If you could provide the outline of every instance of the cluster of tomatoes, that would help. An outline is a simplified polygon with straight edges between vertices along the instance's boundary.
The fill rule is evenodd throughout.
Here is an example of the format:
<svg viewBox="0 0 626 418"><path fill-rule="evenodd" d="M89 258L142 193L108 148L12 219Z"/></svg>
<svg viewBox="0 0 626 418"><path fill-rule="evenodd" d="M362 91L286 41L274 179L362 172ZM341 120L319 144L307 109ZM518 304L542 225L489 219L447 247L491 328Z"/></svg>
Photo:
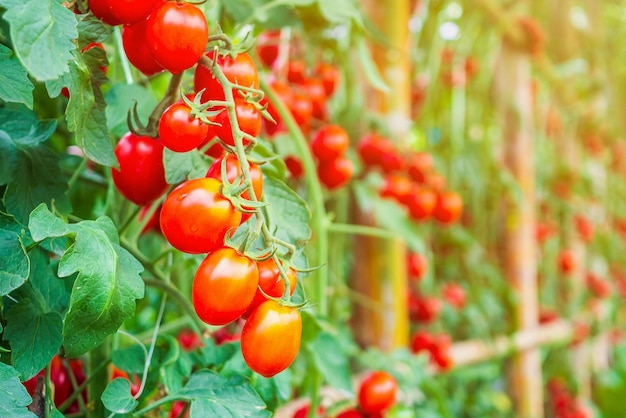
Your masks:
<svg viewBox="0 0 626 418"><path fill-rule="evenodd" d="M381 418L395 404L398 390L398 384L395 378L390 374L384 371L377 370L368 373L359 384L358 393L358 405L354 407L350 407L332 415L337 418ZM309 417L310 405L306 404L294 413L293 418L304 418ZM317 415L323 416L325 412L324 408L320 406L317 410Z"/></svg>
<svg viewBox="0 0 626 418"><path fill-rule="evenodd" d="M446 334L432 334L425 330L421 330L414 333L411 338L411 349L413 353L418 353L425 352L429 354L429 362L441 370L449 370L453 365L453 360L451 354L451 349L452 341L450 336Z"/></svg>
<svg viewBox="0 0 626 418"><path fill-rule="evenodd" d="M589 418L593 416L590 410L587 408L578 400L572 394L563 380L557 378L553 378L548 381L547 386L548 395L549 399L548 404L551 413L554 418Z"/></svg>
<svg viewBox="0 0 626 418"><path fill-rule="evenodd" d="M52 360L50 366L50 376L51 382L54 387L54 405L58 408L74 393L74 389L69 372L64 365L62 359L56 354ZM68 367L70 368L78 386L84 383L86 379L83 367L82 361L78 359L68 360ZM36 397L35 393L37 389L38 378L45 379L45 370L41 370L38 374L23 383L29 394L32 398ZM76 413L80 411L78 399L75 399L65 410L66 413ZM87 392L83 391L82 395L85 402L86 400Z"/></svg>

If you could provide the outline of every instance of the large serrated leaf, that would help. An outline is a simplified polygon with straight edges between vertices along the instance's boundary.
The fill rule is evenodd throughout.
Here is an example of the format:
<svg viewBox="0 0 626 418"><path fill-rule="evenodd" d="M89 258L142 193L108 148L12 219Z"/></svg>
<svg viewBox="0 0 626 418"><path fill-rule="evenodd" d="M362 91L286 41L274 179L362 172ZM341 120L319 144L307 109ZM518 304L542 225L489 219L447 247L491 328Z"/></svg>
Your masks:
<svg viewBox="0 0 626 418"><path fill-rule="evenodd" d="M269 177L265 179L263 193L264 198L269 204L265 210L272 230L276 230L275 236L283 240L292 243L297 246L303 246L311 238L311 230L308 225L310 218L310 212L308 207L304 200L299 196L283 182L277 179Z"/></svg>
<svg viewBox="0 0 626 418"><path fill-rule="evenodd" d="M66 236L70 236L74 241L60 259L58 276L63 277L78 273L71 295L69 309L64 320L63 333L63 344L68 357L76 357L96 347L109 335L117 331L124 320L133 316L135 309L135 300L144 297L144 284L139 275L144 268L135 258L118 244L115 226L109 218L102 217L95 221L82 221L76 224L59 224L58 219L43 204L32 212L29 223L29 228L34 239L38 241L44 238ZM49 226L55 224L54 228Z"/></svg>
<svg viewBox="0 0 626 418"><path fill-rule="evenodd" d="M25 408L32 402L32 400L25 388L21 383L19 379L19 373L10 366L0 362L0 416L10 418L36 418L37 416Z"/></svg>
<svg viewBox="0 0 626 418"><path fill-rule="evenodd" d="M18 288L25 282L28 277L30 269L30 262L24 247L17 232L12 227L0 227L0 296L3 296ZM4 215L0 214L2 218L12 219Z"/></svg>
<svg viewBox="0 0 626 418"><path fill-rule="evenodd" d="M9 102L24 103L28 108L33 109L33 91L34 87L28 76L27 72L14 54L13 51L3 45L0 45L0 99Z"/></svg>
<svg viewBox="0 0 626 418"><path fill-rule="evenodd" d="M55 80L68 71L68 62L72 57L71 53L76 47L73 41L78 36L76 19L74 13L63 6L59 0L0 0L0 5L7 9L3 17L10 25L11 38L17 55L24 66L33 77L40 81Z"/></svg>

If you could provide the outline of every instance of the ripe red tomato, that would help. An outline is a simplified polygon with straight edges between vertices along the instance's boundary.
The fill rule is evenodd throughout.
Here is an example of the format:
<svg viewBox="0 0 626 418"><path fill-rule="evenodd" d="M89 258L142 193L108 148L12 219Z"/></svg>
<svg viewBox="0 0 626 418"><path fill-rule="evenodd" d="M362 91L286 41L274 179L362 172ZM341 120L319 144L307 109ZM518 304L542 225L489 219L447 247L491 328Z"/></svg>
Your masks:
<svg viewBox="0 0 626 418"><path fill-rule="evenodd" d="M407 262L409 277L412 280L418 281L422 279L428 269L428 259L423 254L417 253L409 253L407 257Z"/></svg>
<svg viewBox="0 0 626 418"><path fill-rule="evenodd" d="M409 313L412 320L422 323L430 323L438 317L441 311L442 307L441 301L438 298L434 297L417 296L410 293L408 297L409 299Z"/></svg>
<svg viewBox="0 0 626 418"><path fill-rule="evenodd" d="M292 177L296 179L301 178L304 173L304 168L299 158L291 155L287 155L289 156L285 156L284 161Z"/></svg>
<svg viewBox="0 0 626 418"><path fill-rule="evenodd" d="M372 132L363 136L360 140L357 146L357 151L361 159L365 165L370 167L382 165L382 156L393 151L393 145L390 140L381 136L376 133Z"/></svg>
<svg viewBox="0 0 626 418"><path fill-rule="evenodd" d="M307 65L304 61L295 60L289 62L287 71L287 77L289 82L293 83L300 84L304 82L306 77L305 76Z"/></svg>
<svg viewBox="0 0 626 418"><path fill-rule="evenodd" d="M163 0L115 0L113 1L109 1L111 13L123 24L132 24L146 19L157 4Z"/></svg>
<svg viewBox="0 0 626 418"><path fill-rule="evenodd" d="M411 341L411 348L412 352L416 354L422 351L430 351L434 345L434 339L432 335L427 331L418 331L413 334Z"/></svg>
<svg viewBox="0 0 626 418"><path fill-rule="evenodd" d="M389 197L404 205L408 205L412 198L412 194L414 189L410 180L404 176L395 174L385 177L383 185L380 191L380 197Z"/></svg>
<svg viewBox="0 0 626 418"><path fill-rule="evenodd" d="M368 414L381 412L389 408L395 404L398 385L394 377L388 373L383 371L374 371L367 375L360 385L358 394L360 409Z"/></svg>
<svg viewBox="0 0 626 418"><path fill-rule="evenodd" d="M167 70L173 73L178 73L192 66L202 57L208 40L208 27L206 19L202 11L192 3L165 2L154 10L148 19L146 37L147 43L156 61Z"/></svg>
<svg viewBox="0 0 626 418"><path fill-rule="evenodd" d="M351 160L344 157L341 157L333 160L320 163L318 167L318 175L321 182L324 186L330 190L334 190L339 188L346 184L352 177L354 173L354 166Z"/></svg>
<svg viewBox="0 0 626 418"><path fill-rule="evenodd" d="M293 418L308 418L309 416L310 408L310 404L306 404L294 412ZM316 413L316 416L323 416L325 412L324 408L322 406L318 406Z"/></svg>
<svg viewBox="0 0 626 418"><path fill-rule="evenodd" d="M272 300L267 300L260 305L252 312L243 328L241 338L241 349L246 364L254 371L265 377L271 377L284 370L293 362L299 351L302 329L302 319L298 310L287 306L283 306Z"/></svg>
<svg viewBox="0 0 626 418"><path fill-rule="evenodd" d="M188 407L186 410L185 415L180 415L187 406L187 402L181 401L177 401L173 402L172 407L169 414L169 418L188 418L190 414L190 410Z"/></svg>
<svg viewBox="0 0 626 418"><path fill-rule="evenodd" d="M612 292L612 287L611 283L607 280L603 278L592 272L587 272L586 277L586 284L590 292L596 297L600 299L604 299L610 297Z"/></svg>
<svg viewBox="0 0 626 418"><path fill-rule="evenodd" d="M300 87L309 98L312 105L312 116L323 121L327 119L327 97L323 82L319 79L313 78L308 78L302 83Z"/></svg>
<svg viewBox="0 0 626 418"><path fill-rule="evenodd" d="M270 31L265 31L259 34L256 41L256 48L260 59L267 67L271 67L274 62L277 58L279 53L280 39L281 30L272 30Z"/></svg>
<svg viewBox="0 0 626 418"><path fill-rule="evenodd" d="M366 415L359 411L358 409L354 408L350 408L340 412L340 413L336 415L336 418L368 418L374 416L372 415Z"/></svg>
<svg viewBox="0 0 626 418"><path fill-rule="evenodd" d="M239 127L242 131L254 137L258 136L260 132L262 124L262 116L253 104L246 102L243 98L237 97L235 100L235 107L236 115ZM230 119L227 111L225 109L215 116L215 121L221 125L215 127L215 132L218 138L230 146L235 146ZM246 145L250 142L244 138L243 144Z"/></svg>
<svg viewBox="0 0 626 418"><path fill-rule="evenodd" d="M192 286L192 302L196 312L201 320L211 325L223 325L238 319L246 310L252 301L257 289L259 277L256 262L228 247L222 247L212 252L202 261L195 274Z"/></svg>
<svg viewBox="0 0 626 418"><path fill-rule="evenodd" d="M457 309L461 309L465 306L466 300L466 294L464 289L460 285L452 283L449 283L443 286L442 292L443 298L452 306Z"/></svg>
<svg viewBox="0 0 626 418"><path fill-rule="evenodd" d="M433 215L441 224L450 224L455 222L461 217L463 206L463 202L461 197L455 192L449 191L438 194L437 198L437 202L433 211Z"/></svg>
<svg viewBox="0 0 626 418"><path fill-rule="evenodd" d="M304 93L300 91L295 91L293 95L290 103L286 103L288 107L296 122L303 131L307 131L312 118L313 106L311 101L309 97Z"/></svg>
<svg viewBox="0 0 626 418"><path fill-rule="evenodd" d="M281 298L285 292L286 286L285 281L281 278L279 269L273 259L269 259L258 263L257 263L259 274L259 286L253 300L248 309L245 316L249 316L255 308L268 299L260 292L262 291L269 296L276 298ZM290 295L293 295L297 284L297 274L291 267L286 272L290 287L289 291Z"/></svg>
<svg viewBox="0 0 626 418"><path fill-rule="evenodd" d="M209 132L209 125L198 118L191 117L191 109L187 104L178 102L171 105L164 111L160 119L158 128L159 136L165 147L176 152L187 152L196 148L204 142Z"/></svg>
<svg viewBox="0 0 626 418"><path fill-rule="evenodd" d="M452 341L450 336L446 334L440 334L433 337L434 341L431 350L431 359L440 369L445 370L451 368L453 364L453 360L450 352Z"/></svg>
<svg viewBox="0 0 626 418"><path fill-rule="evenodd" d="M160 218L161 227L163 234L170 244L181 251L194 254L201 253L206 253L223 246L225 236L228 231L237 227L241 220L241 213L234 208L231 202L222 196L219 191L221 182L211 178L193 179L181 184L168 195L163 205Z"/></svg>
<svg viewBox="0 0 626 418"><path fill-rule="evenodd" d="M114 16L111 10L111 3L115 2L112 0L89 0L88 3L89 8L92 13L96 18L109 25L114 26L121 24L121 21Z"/></svg>
<svg viewBox="0 0 626 418"><path fill-rule="evenodd" d="M234 59L229 56L218 55L216 62L228 80L232 83L246 87L259 88L259 81L258 72L255 64L251 57L246 53L242 53L237 55ZM219 82L212 73L211 70L203 65L197 65L194 75L194 90L198 92L205 88L202 98L203 102L211 100L216 100L221 101L225 100L223 88ZM214 51L209 51L206 55L211 62L214 58ZM235 99L240 97L238 93L234 92Z"/></svg>
<svg viewBox="0 0 626 418"><path fill-rule="evenodd" d="M159 205L159 207L153 212L151 216L142 229L141 234L149 233L147 232L154 231L161 234L160 223L160 213L163 205ZM140 212L138 218L141 222L145 217L149 210L151 205L149 204L143 206Z"/></svg>
<svg viewBox="0 0 626 418"><path fill-rule="evenodd" d="M317 65L314 71L314 73L317 77L321 79L325 90L326 96L329 97L333 95L339 82L340 75L338 69L334 66L330 64L321 62Z"/></svg>
<svg viewBox="0 0 626 418"><path fill-rule="evenodd" d="M447 183L446 178L438 173L430 172L426 178L426 185L434 191L439 193L444 191Z"/></svg>
<svg viewBox="0 0 626 418"><path fill-rule="evenodd" d="M337 125L325 125L316 133L311 142L311 148L314 155L320 162L326 162L331 161L343 156L347 150L349 145L349 138L344 129Z"/></svg>
<svg viewBox="0 0 626 418"><path fill-rule="evenodd" d="M115 154L119 163L119 170L112 168L111 170L114 183L119 192L129 200L138 205L145 205L155 200L167 191L168 185L165 179L165 173L163 163L163 144L158 140L150 137L138 136L129 132L122 137L115 148Z"/></svg>
<svg viewBox="0 0 626 418"><path fill-rule="evenodd" d="M594 226L590 219L582 215L577 215L575 218L575 223L577 231L581 238L585 243L589 243L593 240L595 233Z"/></svg>
<svg viewBox="0 0 626 418"><path fill-rule="evenodd" d="M55 355L51 361L50 367L51 381L54 387L54 403L57 408L63 404L74 391L69 375L59 356ZM69 360L69 365L76 379L77 384L81 385L86 379L81 360L75 360ZM33 397L36 391L37 381L40 376L45 379L45 370L42 370L29 380L22 382L30 396ZM77 399L66 410L71 413L80 411ZM83 399L86 399L86 392L83 392Z"/></svg>
<svg viewBox="0 0 626 418"><path fill-rule="evenodd" d="M412 192L407 198L410 217L416 221L421 221L430 217L436 207L437 199L437 195L430 189L424 187L414 186Z"/></svg>
<svg viewBox="0 0 626 418"><path fill-rule="evenodd" d="M133 379L131 380L127 372L117 368L118 367L113 366L113 370L111 379L113 380L117 378L122 378L128 380L130 383L130 392L132 396L136 395L139 391L141 385L141 381L138 375L133 374Z"/></svg>
<svg viewBox="0 0 626 418"><path fill-rule="evenodd" d="M182 348L186 351L192 351L196 349L196 348L200 348L204 346L202 340L198 334L193 331L189 329L183 329L178 333L177 338Z"/></svg>
<svg viewBox="0 0 626 418"><path fill-rule="evenodd" d="M408 168L408 173L410 178L417 182L424 183L427 177L427 174L431 172L434 168L434 162L431 154L424 152L419 152L413 154L409 157L407 162Z"/></svg>
<svg viewBox="0 0 626 418"><path fill-rule="evenodd" d="M577 265L577 261L576 256L573 250L569 249L562 249L558 256L558 263L561 273L566 274L570 274L576 269Z"/></svg>
<svg viewBox="0 0 626 418"><path fill-rule="evenodd" d="M405 161L403 157L397 150L391 150L384 153L381 158L381 162L380 166L385 173L403 172L406 171L406 165Z"/></svg>
<svg viewBox="0 0 626 418"><path fill-rule="evenodd" d="M145 75L150 76L164 70L162 66L156 61L149 48L146 41L148 22L147 20L142 20L133 24L124 26L122 30L122 37L123 47L129 62Z"/></svg>

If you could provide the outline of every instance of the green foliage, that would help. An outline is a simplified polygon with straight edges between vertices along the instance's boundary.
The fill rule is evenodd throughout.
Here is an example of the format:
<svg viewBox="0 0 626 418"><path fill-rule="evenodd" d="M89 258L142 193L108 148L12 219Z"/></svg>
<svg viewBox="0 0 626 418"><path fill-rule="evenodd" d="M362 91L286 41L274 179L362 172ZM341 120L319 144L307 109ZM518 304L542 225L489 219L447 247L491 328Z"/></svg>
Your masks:
<svg viewBox="0 0 626 418"><path fill-rule="evenodd" d="M265 209L266 216L271 226L269 230L276 230L276 236L284 241L296 244L298 246L304 246L311 236L311 230L309 226L310 212L307 205L298 194L297 194L283 182L274 178L269 177L264 180L263 193L264 198L269 204Z"/></svg>
<svg viewBox="0 0 626 418"><path fill-rule="evenodd" d="M30 263L19 232L15 227L20 227L13 220L13 218L0 213L0 296L3 296L18 288L25 282L29 275L30 269Z"/></svg>
<svg viewBox="0 0 626 418"><path fill-rule="evenodd" d="M138 403L131 395L130 390L130 383L127 379L121 378L116 378L107 385L107 387L102 396L102 401L107 409L111 411L119 414L131 412L137 407Z"/></svg>
<svg viewBox="0 0 626 418"><path fill-rule="evenodd" d="M10 366L0 362L0 413L3 417L20 418L27 418L36 417L36 415L26 409L26 406L31 403L31 399L26 390L19 380L19 373Z"/></svg>
<svg viewBox="0 0 626 418"><path fill-rule="evenodd" d="M0 91L0 100L11 102L22 103L32 110L33 106L33 97L32 93L34 86L28 78L28 74L15 55L12 50L3 45L0 45L0 83L3 87Z"/></svg>

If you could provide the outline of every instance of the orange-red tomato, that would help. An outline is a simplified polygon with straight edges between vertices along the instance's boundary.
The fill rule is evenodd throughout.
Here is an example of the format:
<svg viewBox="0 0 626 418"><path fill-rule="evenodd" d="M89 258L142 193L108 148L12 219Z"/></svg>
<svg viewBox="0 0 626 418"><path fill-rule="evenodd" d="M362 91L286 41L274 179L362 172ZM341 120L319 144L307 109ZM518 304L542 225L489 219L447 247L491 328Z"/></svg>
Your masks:
<svg viewBox="0 0 626 418"><path fill-rule="evenodd" d="M447 191L439 194L437 198L437 202L433 211L433 215L441 224L450 224L456 222L462 214L463 204L462 198L456 193L451 191Z"/></svg>
<svg viewBox="0 0 626 418"><path fill-rule="evenodd" d="M268 259L257 264L259 273L259 286L252 302L246 313L247 317L263 302L268 299L260 292L262 291L269 296L276 298L281 298L285 292L286 286L285 281L281 278L279 269L273 259ZM297 282L297 276L295 270L293 268L289 268L286 273L289 284L289 289L290 295L293 295Z"/></svg>
<svg viewBox="0 0 626 418"><path fill-rule="evenodd" d="M395 404L398 385L394 377L388 373L383 371L374 371L367 376L362 382L359 389L359 403L361 410L369 414L382 412Z"/></svg>

